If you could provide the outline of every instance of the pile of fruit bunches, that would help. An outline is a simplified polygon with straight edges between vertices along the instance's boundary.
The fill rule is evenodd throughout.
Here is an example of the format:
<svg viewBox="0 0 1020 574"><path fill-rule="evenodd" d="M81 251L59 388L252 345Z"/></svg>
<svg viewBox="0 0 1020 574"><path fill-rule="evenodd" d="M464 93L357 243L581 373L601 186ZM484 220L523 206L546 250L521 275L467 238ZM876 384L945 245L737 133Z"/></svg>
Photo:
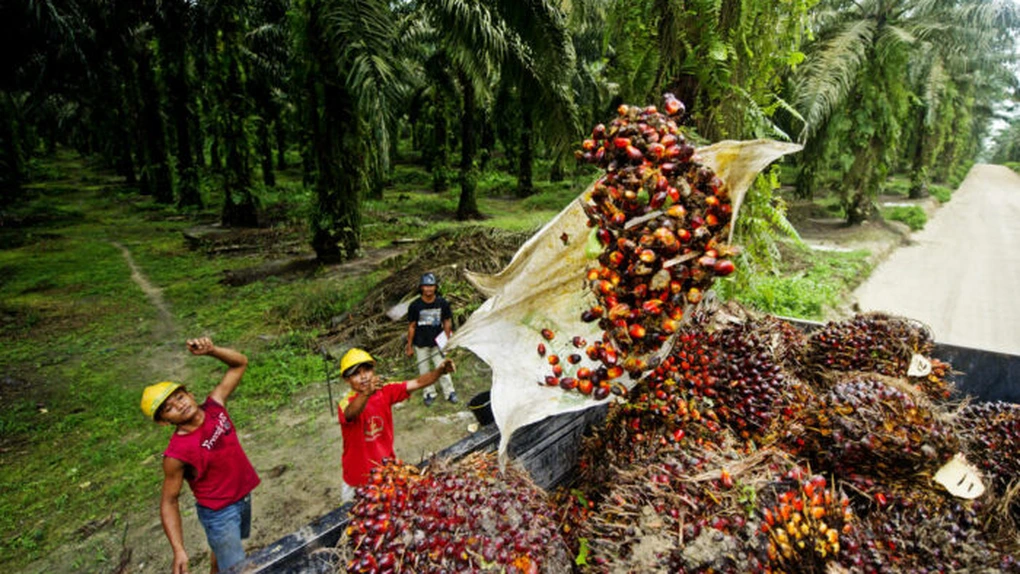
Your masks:
<svg viewBox="0 0 1020 574"><path fill-rule="evenodd" d="M575 496L586 504L564 502L574 553L584 553L583 572L649 571L662 572L893 572L994 571L1020 572L1015 481L1020 472L1020 406L1002 403L970 404L962 408L944 375L951 369L945 364L920 377L905 374L912 354L928 350L926 329L912 321L883 315L860 315L804 335L774 317L760 318L734 304L697 308L680 331L671 353L631 389L624 402L610 404L605 424L582 443ZM958 499L932 480L937 470L959 451L984 470L985 495L975 500ZM824 346L834 356L859 358L834 364L819 349Z"/></svg>
<svg viewBox="0 0 1020 574"><path fill-rule="evenodd" d="M345 555L346 572L379 573L398 572L415 573L494 572L505 573L566 572L570 570L571 558L554 518L555 514L546 493L532 483L526 473L511 465L501 472L494 453L470 455L459 462L437 461L423 470L391 460L373 470L368 484L358 489L349 525L340 543Z"/></svg>

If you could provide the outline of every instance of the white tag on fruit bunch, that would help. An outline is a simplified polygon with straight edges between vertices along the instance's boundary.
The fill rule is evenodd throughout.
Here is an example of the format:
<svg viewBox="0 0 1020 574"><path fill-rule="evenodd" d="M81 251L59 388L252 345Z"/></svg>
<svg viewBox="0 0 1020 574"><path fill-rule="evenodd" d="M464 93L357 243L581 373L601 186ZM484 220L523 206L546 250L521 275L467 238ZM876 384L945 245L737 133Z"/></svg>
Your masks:
<svg viewBox="0 0 1020 574"><path fill-rule="evenodd" d="M930 360L919 354L913 354L907 373L910 377L924 377L930 374L932 370L932 365Z"/></svg>
<svg viewBox="0 0 1020 574"><path fill-rule="evenodd" d="M937 471L934 477L935 482L939 483L955 496L966 499L974 499L979 497L984 493L985 489L978 470L967 461L962 453L958 453Z"/></svg>

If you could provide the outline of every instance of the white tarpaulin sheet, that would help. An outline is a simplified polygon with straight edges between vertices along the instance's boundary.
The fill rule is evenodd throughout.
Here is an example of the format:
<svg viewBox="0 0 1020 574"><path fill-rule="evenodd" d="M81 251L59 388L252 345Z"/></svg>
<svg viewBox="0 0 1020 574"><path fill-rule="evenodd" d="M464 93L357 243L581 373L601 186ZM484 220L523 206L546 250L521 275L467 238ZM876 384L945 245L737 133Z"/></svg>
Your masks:
<svg viewBox="0 0 1020 574"><path fill-rule="evenodd" d="M468 348L492 368L491 408L501 435L500 456L504 458L509 440L516 429L553 415L589 408L598 404L591 397L540 384L551 372L549 363L536 351L538 343L545 343L549 350L564 359L571 353L580 353L583 361L577 365L594 369L600 365L586 358L583 349L575 349L569 340L577 335L590 342L602 338L598 322L586 323L580 320L581 313L595 304L595 297L586 286L585 277L587 266L595 261L586 259L586 241L590 231L582 204L587 190L525 243L501 272L491 275L467 273L469 280L482 292L489 297L456 332L448 345ZM729 188L735 221L743 196L758 173L777 158L802 149L799 145L766 140L720 142L698 150L696 159L716 172ZM545 328L556 333L553 341L545 341L540 333Z"/></svg>

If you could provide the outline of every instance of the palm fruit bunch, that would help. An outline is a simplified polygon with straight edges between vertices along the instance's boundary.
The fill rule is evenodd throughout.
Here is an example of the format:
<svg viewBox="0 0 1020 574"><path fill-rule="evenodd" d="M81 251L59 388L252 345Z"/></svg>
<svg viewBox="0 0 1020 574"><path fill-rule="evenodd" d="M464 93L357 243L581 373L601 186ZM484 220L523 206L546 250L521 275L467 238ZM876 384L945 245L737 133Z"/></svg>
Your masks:
<svg viewBox="0 0 1020 574"><path fill-rule="evenodd" d="M928 356L935 347L929 330L915 321L879 313L860 314L843 321L829 323L809 336L803 361L807 369L815 371L862 371L894 377L906 377L914 355Z"/></svg>
<svg viewBox="0 0 1020 574"><path fill-rule="evenodd" d="M931 400L936 402L949 400L957 393L957 389L949 377L952 372L951 365L936 358L930 358L931 371L925 375L908 377L911 384Z"/></svg>
<svg viewBox="0 0 1020 574"><path fill-rule="evenodd" d="M914 488L898 494L890 493L889 498L861 519L861 527L847 544L855 550L846 554L840 563L853 572L909 572L923 574L942 572L1020 572L1016 542L999 542L988 536L982 525L982 515L985 511L980 500L970 502L962 501L935 491L924 491Z"/></svg>
<svg viewBox="0 0 1020 574"><path fill-rule="evenodd" d="M585 542L584 572L763 572L763 548L758 536L758 526L747 510L757 484L766 484L774 473L786 471L791 464L777 451L760 451L752 455L733 448L732 443L692 445L682 450L660 449L643 462L620 470L612 476L609 489L575 529Z"/></svg>
<svg viewBox="0 0 1020 574"><path fill-rule="evenodd" d="M771 573L790 572L827 572L829 563L837 561L845 546L847 538L854 532L856 519L850 505L850 500L836 491L822 474L810 475L803 467L796 466L772 488L777 491L773 505L761 505L760 511L761 515L760 532L766 539L766 556L767 564L763 571Z"/></svg>
<svg viewBox="0 0 1020 574"><path fill-rule="evenodd" d="M348 527L340 544L345 552L347 572L390 572L427 573L483 571L518 573L570 570L570 559L566 546L551 517L555 514L544 492L532 483L525 472L510 465L501 472L494 453L472 454L456 464L438 460L423 470L390 459L372 470L368 484L358 488Z"/></svg>
<svg viewBox="0 0 1020 574"><path fill-rule="evenodd" d="M924 470L932 474L959 451L959 443L950 426L941 422L939 413L919 395L913 395L908 387L899 387L892 380L884 381L862 375L852 377L834 385L815 408L816 425L809 432L816 432L824 438L817 439L812 453L804 451L823 467L832 469L841 475L860 474L884 478L909 477Z"/></svg>
<svg viewBox="0 0 1020 574"><path fill-rule="evenodd" d="M684 105L671 94L665 94L664 114L654 106L645 107L620 105L617 116L608 127L599 123L577 153L580 160L595 164L605 171L586 196L584 206L599 255L597 264L588 271L587 281L598 302L582 314L582 321L598 321L619 353L622 367L633 375L645 370L644 357L657 350L677 330L686 305L698 303L714 277L732 274L734 249L725 244L733 211L727 185L700 161L676 122L684 115Z"/></svg>
<svg viewBox="0 0 1020 574"><path fill-rule="evenodd" d="M998 402L969 403L957 414L955 427L966 445L969 459L978 465L997 494L1001 496L1015 483L1020 475L1020 404Z"/></svg>

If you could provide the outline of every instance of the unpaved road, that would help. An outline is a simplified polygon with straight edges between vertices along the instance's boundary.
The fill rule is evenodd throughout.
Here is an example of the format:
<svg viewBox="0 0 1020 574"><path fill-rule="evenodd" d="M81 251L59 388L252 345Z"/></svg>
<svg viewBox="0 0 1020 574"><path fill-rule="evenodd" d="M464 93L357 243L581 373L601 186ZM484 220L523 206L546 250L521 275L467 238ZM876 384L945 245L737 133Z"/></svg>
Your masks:
<svg viewBox="0 0 1020 574"><path fill-rule="evenodd" d="M912 235L912 243L893 252L854 293L861 311L885 311L919 320L929 325L937 341L963 346L1020 354L1020 176L1005 167L990 165L976 165L947 204L938 209L923 230Z"/></svg>

